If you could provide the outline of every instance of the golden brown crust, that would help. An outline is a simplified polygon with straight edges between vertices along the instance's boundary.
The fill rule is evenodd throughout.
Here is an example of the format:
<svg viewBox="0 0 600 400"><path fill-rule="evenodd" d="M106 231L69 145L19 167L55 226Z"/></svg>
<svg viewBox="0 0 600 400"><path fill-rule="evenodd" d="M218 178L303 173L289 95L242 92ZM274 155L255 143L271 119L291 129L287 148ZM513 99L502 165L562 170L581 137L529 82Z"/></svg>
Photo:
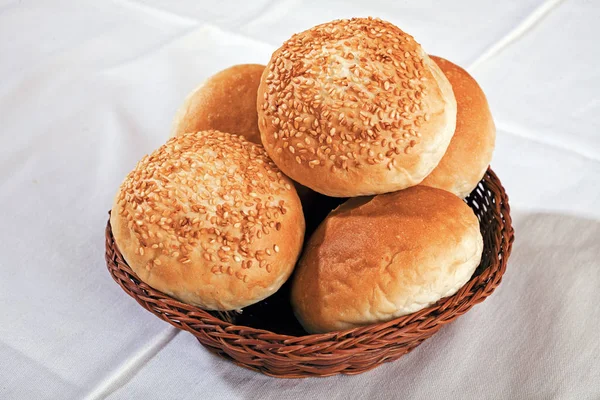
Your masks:
<svg viewBox="0 0 600 400"><path fill-rule="evenodd" d="M373 197L352 198L332 212L312 236L306 246L293 278L291 300L296 316L308 332L324 332L349 328L388 320L417 311L446 296L452 295L468 281L480 261L483 245L478 220L470 208L456 196L443 190L421 186L417 186L401 191Z"/></svg>
<svg viewBox="0 0 600 400"><path fill-rule="evenodd" d="M219 131L242 135L252 142L261 144L256 107L257 90L259 85L261 76L265 66L257 64L243 64L230 67L212 76L189 94L178 111L174 120L171 136L183 133L214 129Z"/></svg>
<svg viewBox="0 0 600 400"><path fill-rule="evenodd" d="M127 262L140 279L155 288L183 301L206 309L221 310L239 309L263 299L275 292L291 274L302 246L304 231L304 220L299 199L291 181L281 173L260 146L249 142L242 137L214 131L182 134L173 138L150 155L143 158L123 182L115 199L111 215L111 223L116 243Z"/></svg>
<svg viewBox="0 0 600 400"><path fill-rule="evenodd" d="M444 156L438 165L422 183L424 185L440 188L451 192L462 198L466 197L476 186L483 176L491 160L495 144L496 131L492 116L484 93L480 87L467 71L445 59L434 56L430 56L444 73L452 85L457 103L457 114L456 131Z"/></svg>
<svg viewBox="0 0 600 400"><path fill-rule="evenodd" d="M326 195L340 197L389 192L418 184L438 163L445 151L455 128L456 106L450 84L413 38L391 24L380 20L358 18L350 20L340 20L320 25L294 36L274 53L262 76L257 103L262 142L271 157L284 173L300 183Z"/></svg>

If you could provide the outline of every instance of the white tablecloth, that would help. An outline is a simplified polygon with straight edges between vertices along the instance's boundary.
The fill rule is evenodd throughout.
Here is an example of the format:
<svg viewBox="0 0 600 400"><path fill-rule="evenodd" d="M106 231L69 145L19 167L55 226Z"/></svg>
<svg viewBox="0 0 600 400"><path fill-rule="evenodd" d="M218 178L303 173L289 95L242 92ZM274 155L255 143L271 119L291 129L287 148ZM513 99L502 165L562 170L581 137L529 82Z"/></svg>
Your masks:
<svg viewBox="0 0 600 400"><path fill-rule="evenodd" d="M0 399L218 399L409 398L422 399L600 399L600 59L600 2L593 0L360 1L239 1L95 0L61 1L0 0L0 208L2 215L0 273ZM414 35L428 51L468 67L487 93L499 130L493 166L507 188L514 212L517 237L504 281L491 297L406 356L359 376L296 380L273 379L238 367L209 353L189 334L181 333L141 308L111 280L104 263L104 228L113 195L122 179L139 158L165 141L173 114L187 92L212 73L236 63L266 63L272 51L291 34L338 17L378 15Z"/></svg>

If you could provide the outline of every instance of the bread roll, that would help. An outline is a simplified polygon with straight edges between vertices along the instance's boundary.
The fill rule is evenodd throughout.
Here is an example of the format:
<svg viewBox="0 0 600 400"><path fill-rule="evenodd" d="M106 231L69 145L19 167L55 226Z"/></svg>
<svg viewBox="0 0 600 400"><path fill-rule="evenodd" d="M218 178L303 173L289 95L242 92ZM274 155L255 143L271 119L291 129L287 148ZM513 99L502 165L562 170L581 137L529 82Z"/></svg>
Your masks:
<svg viewBox="0 0 600 400"><path fill-rule="evenodd" d="M291 274L302 246L305 224L299 199L290 180L282 174L268 157L261 146L249 142L242 137L216 131L182 134L171 139L153 153L143 158L122 184L115 200L110 218L115 241L128 264L140 279L152 287L183 301L208 310L228 310L239 309L259 301L276 292Z"/></svg>
<svg viewBox="0 0 600 400"><path fill-rule="evenodd" d="M300 183L328 196L349 197L394 191L418 184L433 170L445 152L455 129L456 104L449 81L412 37L390 23L375 19L357 18L326 23L295 35L274 53L263 74L258 91L258 110L261 139L269 155L283 172Z"/></svg>
<svg viewBox="0 0 600 400"><path fill-rule="evenodd" d="M256 98L261 76L265 66L256 64L243 64L230 67L212 76L189 94L176 114L173 124L171 136L189 132L194 132L213 129L241 135L253 143L261 144L257 121Z"/></svg>
<svg viewBox="0 0 600 400"><path fill-rule="evenodd" d="M457 104L457 114L456 131L445 154L438 165L422 183L423 185L440 188L451 192L462 198L466 197L477 185L485 173L490 163L495 145L496 130L486 98L481 88L469 73L460 67L445 59L434 56L430 56L440 68L452 85Z"/></svg>
<svg viewBox="0 0 600 400"><path fill-rule="evenodd" d="M383 195L350 199L331 213L310 238L295 272L292 284L291 299L295 314L308 333L318 333L338 330L387 321L423 309L444 297L452 295L469 280L481 260L483 243L477 218L469 207L456 196L443 190L422 186L417 186L401 191Z"/></svg>

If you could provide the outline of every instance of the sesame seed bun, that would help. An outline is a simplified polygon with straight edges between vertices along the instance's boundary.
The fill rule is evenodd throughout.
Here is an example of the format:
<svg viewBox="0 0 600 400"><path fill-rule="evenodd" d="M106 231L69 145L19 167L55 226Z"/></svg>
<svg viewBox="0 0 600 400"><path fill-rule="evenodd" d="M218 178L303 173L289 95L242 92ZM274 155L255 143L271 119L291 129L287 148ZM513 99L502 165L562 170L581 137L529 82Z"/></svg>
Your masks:
<svg viewBox="0 0 600 400"><path fill-rule="evenodd" d="M317 333L339 330L386 321L420 310L447 296L453 295L469 280L481 260L483 242L477 218L469 207L456 196L443 190L422 186L417 186L402 191L371 197L353 198L333 211L310 238L295 272L292 284L291 299L296 316L308 332Z"/></svg>
<svg viewBox="0 0 600 400"><path fill-rule="evenodd" d="M242 64L230 67L210 77L188 95L183 104L177 112L173 122L171 136L189 132L194 132L212 129L241 135L253 143L261 144L257 120L256 105L256 96L262 73L266 66L255 64Z"/></svg>
<svg viewBox="0 0 600 400"><path fill-rule="evenodd" d="M257 105L262 142L269 155L283 172L300 183L328 196L349 197L390 192L417 185L434 169L446 150L455 128L456 104L450 84L444 75L413 38L390 23L375 19L357 19L332 21L295 35L274 53L263 74L259 88Z"/></svg>
<svg viewBox="0 0 600 400"><path fill-rule="evenodd" d="M457 104L457 116L456 131L444 156L438 165L422 183L424 185L440 188L451 192L462 198L466 197L476 186L483 176L491 160L495 145L496 130L490 110L484 93L473 77L467 71L447 60L434 56L430 56L440 68L452 85Z"/></svg>
<svg viewBox="0 0 600 400"><path fill-rule="evenodd" d="M290 276L302 247L305 225L299 198L290 180L279 171L261 146L249 142L240 136L214 131L182 134L172 139L148 156L145 156L125 179L115 199L111 215L111 223L115 241L128 264L141 280L154 288L182 301L210 310L228 310L239 309L259 301L274 293Z"/></svg>

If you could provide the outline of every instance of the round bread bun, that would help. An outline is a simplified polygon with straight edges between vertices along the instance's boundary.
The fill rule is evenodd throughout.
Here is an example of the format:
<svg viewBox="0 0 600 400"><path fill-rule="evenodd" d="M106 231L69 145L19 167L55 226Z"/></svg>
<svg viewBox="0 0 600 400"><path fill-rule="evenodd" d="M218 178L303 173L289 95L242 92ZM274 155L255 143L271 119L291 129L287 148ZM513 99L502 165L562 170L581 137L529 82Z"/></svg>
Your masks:
<svg viewBox="0 0 600 400"><path fill-rule="evenodd" d="M308 332L321 333L387 321L420 310L447 296L453 295L469 280L479 263L482 255L483 243L478 220L470 208L456 196L443 190L422 186L417 186L398 192L372 197L353 198L334 210L312 235L306 246L292 281L291 301L296 317Z"/></svg>
<svg viewBox="0 0 600 400"><path fill-rule="evenodd" d="M450 83L413 38L392 24L376 19L358 18L329 22L295 35L275 51L263 74L258 91L258 115L262 142L269 155L283 172L300 183L328 196L349 197L390 192L419 184L435 167L445 152L455 129L456 104Z"/></svg>
<svg viewBox="0 0 600 400"><path fill-rule="evenodd" d="M428 186L435 187L449 191L462 198L466 197L477 185L485 173L490 163L495 145L496 130L493 120L485 95L479 85L467 71L447 60L434 56L430 56L440 68L452 85L457 104L457 119L455 133L445 154L436 168L425 179L422 184Z"/></svg>
<svg viewBox="0 0 600 400"><path fill-rule="evenodd" d="M261 146L249 142L240 136L214 131L182 134L171 139L157 150L142 159L124 181L115 199L110 219L115 241L128 264L140 279L152 287L184 302L209 310L230 310L239 309L259 301L274 293L290 276L301 250L305 226L301 205L291 181L279 171Z"/></svg>
<svg viewBox="0 0 600 400"><path fill-rule="evenodd" d="M187 97L174 118L171 136L189 132L194 132L212 129L241 135L253 143L261 144L257 120L256 103L257 91L265 66L257 64L242 64L230 67L212 76L191 92Z"/></svg>

